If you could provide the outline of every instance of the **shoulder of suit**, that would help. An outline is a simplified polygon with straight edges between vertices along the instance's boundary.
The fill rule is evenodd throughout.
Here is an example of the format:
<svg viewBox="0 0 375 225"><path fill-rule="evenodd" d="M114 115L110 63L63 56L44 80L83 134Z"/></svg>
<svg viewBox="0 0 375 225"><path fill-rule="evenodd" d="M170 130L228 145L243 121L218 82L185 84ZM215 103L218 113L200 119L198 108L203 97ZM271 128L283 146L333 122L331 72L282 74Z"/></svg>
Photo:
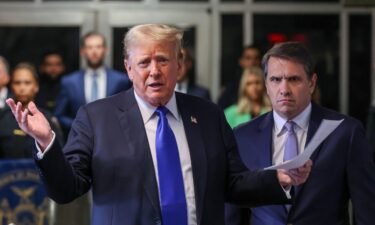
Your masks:
<svg viewBox="0 0 375 225"><path fill-rule="evenodd" d="M125 73L112 69L106 68L106 72L110 75L116 76L120 77L127 76Z"/></svg>
<svg viewBox="0 0 375 225"><path fill-rule="evenodd" d="M241 124L234 129L234 133L248 132L248 130L257 129L258 129L263 126L264 126L264 123L268 123L267 121L274 118L272 116L272 111L269 112L265 113L247 122Z"/></svg>
<svg viewBox="0 0 375 225"><path fill-rule="evenodd" d="M76 71L75 71L71 73L64 75L63 76L61 79L61 81L62 83L67 82L69 82L74 81L74 83L76 79L84 73L84 70L78 70Z"/></svg>

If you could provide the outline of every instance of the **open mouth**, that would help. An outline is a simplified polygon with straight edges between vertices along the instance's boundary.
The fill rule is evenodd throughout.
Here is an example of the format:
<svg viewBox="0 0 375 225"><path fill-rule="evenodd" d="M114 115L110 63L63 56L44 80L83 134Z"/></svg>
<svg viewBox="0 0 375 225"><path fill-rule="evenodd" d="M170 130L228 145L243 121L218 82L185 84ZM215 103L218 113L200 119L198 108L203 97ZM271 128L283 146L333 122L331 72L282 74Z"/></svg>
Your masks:
<svg viewBox="0 0 375 225"><path fill-rule="evenodd" d="M156 83L151 83L146 86L148 86L154 88L158 88L162 86L164 84L160 83L154 82Z"/></svg>

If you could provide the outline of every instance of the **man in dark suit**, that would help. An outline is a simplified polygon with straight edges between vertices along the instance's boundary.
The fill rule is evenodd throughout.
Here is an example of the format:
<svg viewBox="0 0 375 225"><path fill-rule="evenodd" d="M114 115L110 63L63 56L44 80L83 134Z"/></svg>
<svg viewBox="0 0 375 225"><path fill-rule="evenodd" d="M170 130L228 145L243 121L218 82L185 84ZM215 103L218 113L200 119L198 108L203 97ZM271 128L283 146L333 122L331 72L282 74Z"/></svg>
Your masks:
<svg viewBox="0 0 375 225"><path fill-rule="evenodd" d="M36 97L35 101L38 106L46 109L53 113L54 113L56 105L56 101L58 96L60 92L61 82L61 78L65 71L65 66L62 54L59 51L51 50L43 54L42 62L39 68L39 91Z"/></svg>
<svg viewBox="0 0 375 225"><path fill-rule="evenodd" d="M80 53L84 58L86 60L87 68L72 73L63 77L61 84L61 89L56 103L55 114L66 133L70 130L70 128L80 106L95 100L116 94L131 87L131 83L126 75L117 71L108 68L104 66L104 60L107 50L104 36L96 32L90 32L82 37Z"/></svg>
<svg viewBox="0 0 375 225"><path fill-rule="evenodd" d="M207 100L211 101L211 99L210 94L208 89L195 83L195 81L193 71L193 59L190 52L187 48L183 48L182 51L183 62L181 70L177 78L176 91L187 94L203 98Z"/></svg>
<svg viewBox="0 0 375 225"><path fill-rule="evenodd" d="M73 124L68 141L63 150L54 140L54 135L47 122L32 103L24 112L12 99L7 100L21 128L34 137L37 141L36 162L39 167L49 196L56 201L62 203L68 202L83 194L92 188L93 198L92 224L97 225L109 224L116 225L147 225L152 224L175 225L224 225L224 200L246 205L287 202L288 187L305 182L311 169L311 161L289 173L281 170L271 170L255 172L247 171L239 158L236 143L232 132L222 112L216 105L196 97L174 92L178 73L181 68L181 47L182 31L166 25L147 24L136 26L129 30L124 40L125 65L134 88L105 99L94 102L81 107Z"/></svg>
<svg viewBox="0 0 375 225"><path fill-rule="evenodd" d="M297 138L298 153L302 152L317 130L323 120L343 120L341 124L319 145L311 157L314 162L311 175L305 184L295 186L295 197L291 206L276 205L251 208L251 221L239 222L232 219L227 219L227 225L249 224L254 225L283 225L287 224L302 225L346 225L350 223L348 206L351 199L357 225L370 225L375 223L375 167L370 149L360 122L352 118L319 106L311 101L311 96L316 86L317 76L314 71L314 66L312 57L304 45L296 42L289 42L276 45L266 53L262 62L264 66L267 92L272 102L273 111L262 116L236 129L235 134L241 158L247 167L252 170L263 168L283 162L284 153L288 153L286 148L289 136L288 123L294 123L294 132ZM249 214L250 210L245 211Z"/></svg>

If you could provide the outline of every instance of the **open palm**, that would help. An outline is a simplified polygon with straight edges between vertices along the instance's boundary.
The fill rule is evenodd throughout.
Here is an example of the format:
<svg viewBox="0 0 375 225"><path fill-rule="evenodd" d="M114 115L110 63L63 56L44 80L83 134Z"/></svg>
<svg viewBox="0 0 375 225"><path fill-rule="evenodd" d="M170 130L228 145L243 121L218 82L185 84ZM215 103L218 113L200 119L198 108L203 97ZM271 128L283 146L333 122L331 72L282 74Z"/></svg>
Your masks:
<svg viewBox="0 0 375 225"><path fill-rule="evenodd" d="M52 140L52 136L53 136L52 132L51 127L45 116L37 109L36 105L31 101L26 109L22 110L22 105L20 102L16 103L12 98L6 100L6 104L7 103L11 109L14 116L20 128L29 135L33 137L39 144L44 150Z"/></svg>

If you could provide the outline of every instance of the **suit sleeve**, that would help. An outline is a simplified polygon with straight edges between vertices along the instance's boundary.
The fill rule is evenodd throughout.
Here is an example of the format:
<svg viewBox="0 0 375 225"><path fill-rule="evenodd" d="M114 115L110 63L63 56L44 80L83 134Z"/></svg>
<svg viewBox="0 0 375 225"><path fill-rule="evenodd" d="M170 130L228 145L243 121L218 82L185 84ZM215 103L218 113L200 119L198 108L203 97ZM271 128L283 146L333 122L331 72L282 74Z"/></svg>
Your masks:
<svg viewBox="0 0 375 225"><path fill-rule="evenodd" d="M352 201L355 219L357 225L367 225L374 224L375 218L375 169L372 152L369 147L368 142L365 137L364 130L360 124L356 123L351 133L350 150L348 151L347 164L348 183L350 195Z"/></svg>
<svg viewBox="0 0 375 225"><path fill-rule="evenodd" d="M227 123L223 113L221 113L222 134L227 151L228 174L227 195L227 200L232 203L239 205L247 206L251 207L260 205L271 204L284 204L289 202L277 179L276 170L260 170L248 171L240 158L234 136L232 130Z"/></svg>
<svg viewBox="0 0 375 225"><path fill-rule="evenodd" d="M44 183L48 194L52 199L58 203L67 203L84 194L90 189L91 183L91 160L93 144L93 136L86 110L82 107L79 111L76 119L73 125L68 141L63 150L57 141L55 141L50 150L45 154L41 160L36 159L36 164L38 165L42 179Z"/></svg>

